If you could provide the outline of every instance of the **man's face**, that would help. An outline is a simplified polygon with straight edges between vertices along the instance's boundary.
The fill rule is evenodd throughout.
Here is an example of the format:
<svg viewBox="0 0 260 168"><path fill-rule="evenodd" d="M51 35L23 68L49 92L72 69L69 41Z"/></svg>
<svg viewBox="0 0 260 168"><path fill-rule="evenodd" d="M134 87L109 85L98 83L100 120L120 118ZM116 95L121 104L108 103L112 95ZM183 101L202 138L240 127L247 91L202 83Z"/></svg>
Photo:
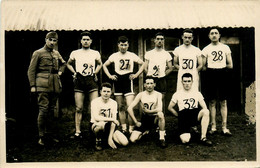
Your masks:
<svg viewBox="0 0 260 168"><path fill-rule="evenodd" d="M192 33L185 32L182 36L183 42L183 44L188 45L190 45L193 39L193 37Z"/></svg>
<svg viewBox="0 0 260 168"><path fill-rule="evenodd" d="M89 48L92 42L91 38L88 36L82 36L81 43L83 48Z"/></svg>
<svg viewBox="0 0 260 168"><path fill-rule="evenodd" d="M128 49L129 45L128 41L124 42L119 42L118 44L118 48L121 53L126 53Z"/></svg>
<svg viewBox="0 0 260 168"><path fill-rule="evenodd" d="M190 91L193 82L191 77L184 77L182 80L183 88L188 91L189 89Z"/></svg>
<svg viewBox="0 0 260 168"><path fill-rule="evenodd" d="M55 38L46 38L46 41L45 39L47 47L51 49L53 49L57 43L58 40Z"/></svg>
<svg viewBox="0 0 260 168"><path fill-rule="evenodd" d="M213 42L215 42L219 41L220 38L220 34L218 30L216 29L212 29L209 34L209 39Z"/></svg>
<svg viewBox="0 0 260 168"><path fill-rule="evenodd" d="M160 35L159 36L158 34L154 40L155 46L159 48L162 48L164 44L164 36Z"/></svg>
<svg viewBox="0 0 260 168"><path fill-rule="evenodd" d="M100 92L101 96L104 100L108 100L110 97L112 93L112 92L111 88L106 87L102 87L101 91Z"/></svg>
<svg viewBox="0 0 260 168"><path fill-rule="evenodd" d="M153 79L146 79L145 84L144 82L144 86L146 90L146 91L151 92L153 91L156 85L157 84L155 84Z"/></svg>

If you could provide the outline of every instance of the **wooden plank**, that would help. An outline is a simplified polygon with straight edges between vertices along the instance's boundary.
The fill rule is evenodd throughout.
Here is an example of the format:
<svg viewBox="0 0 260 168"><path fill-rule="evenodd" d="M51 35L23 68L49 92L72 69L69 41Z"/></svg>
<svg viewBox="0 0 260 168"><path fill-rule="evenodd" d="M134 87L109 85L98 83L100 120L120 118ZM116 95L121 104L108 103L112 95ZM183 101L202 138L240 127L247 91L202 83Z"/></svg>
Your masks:
<svg viewBox="0 0 260 168"><path fill-rule="evenodd" d="M145 61L144 58L144 48L143 41L143 37L141 32L139 32L138 39L138 56L144 61ZM139 92L142 92L143 90L143 80L144 76L142 72L139 77ZM140 69L140 64L139 67Z"/></svg>
<svg viewBox="0 0 260 168"><path fill-rule="evenodd" d="M138 56L144 61L145 61L144 58L144 46L143 37L141 32L139 32L138 37ZM143 91L143 80L144 76L142 72L139 77L139 93ZM139 107L139 117L141 117L142 111L142 109L140 105ZM139 67L140 69L140 64Z"/></svg>
<svg viewBox="0 0 260 168"><path fill-rule="evenodd" d="M242 114L240 113L243 113L244 115L245 111L245 93L246 89L244 89L243 81L244 83L243 76L243 61L242 46L243 48L242 44L242 40L240 40L240 96L241 106L240 110L241 109L238 113Z"/></svg>

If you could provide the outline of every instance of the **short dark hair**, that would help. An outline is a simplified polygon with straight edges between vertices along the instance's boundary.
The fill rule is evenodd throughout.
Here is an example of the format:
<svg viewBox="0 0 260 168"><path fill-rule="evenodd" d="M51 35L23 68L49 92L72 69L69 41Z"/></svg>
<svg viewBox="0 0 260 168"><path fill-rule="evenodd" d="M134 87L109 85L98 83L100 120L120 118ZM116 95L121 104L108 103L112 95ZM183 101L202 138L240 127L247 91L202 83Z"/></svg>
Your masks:
<svg viewBox="0 0 260 168"><path fill-rule="evenodd" d="M188 77L189 78L190 76L193 81L193 77L191 73L184 73L182 76L182 81L184 77Z"/></svg>
<svg viewBox="0 0 260 168"><path fill-rule="evenodd" d="M162 32L158 32L155 34L155 38L158 36L163 36L164 38L164 34Z"/></svg>
<svg viewBox="0 0 260 168"><path fill-rule="evenodd" d="M151 79L155 82L153 83L156 83L156 79L154 77L150 76L146 76L144 79L144 82L145 84L147 79Z"/></svg>
<svg viewBox="0 0 260 168"><path fill-rule="evenodd" d="M89 36L91 40L92 38L92 36L90 32L86 31L84 31L84 33L83 31L80 35L81 40L83 36Z"/></svg>
<svg viewBox="0 0 260 168"><path fill-rule="evenodd" d="M125 36L122 36L118 37L118 43L123 42L123 43L128 42L128 38Z"/></svg>
<svg viewBox="0 0 260 168"><path fill-rule="evenodd" d="M112 85L110 83L106 82L104 83L102 83L101 86L101 91L103 87L110 88L112 91Z"/></svg>
<svg viewBox="0 0 260 168"><path fill-rule="evenodd" d="M209 29L209 33L212 31L210 30L217 29L220 34L220 27L216 26L211 27Z"/></svg>
<svg viewBox="0 0 260 168"><path fill-rule="evenodd" d="M183 34L186 33L192 33L193 35L193 30L187 28L183 30Z"/></svg>

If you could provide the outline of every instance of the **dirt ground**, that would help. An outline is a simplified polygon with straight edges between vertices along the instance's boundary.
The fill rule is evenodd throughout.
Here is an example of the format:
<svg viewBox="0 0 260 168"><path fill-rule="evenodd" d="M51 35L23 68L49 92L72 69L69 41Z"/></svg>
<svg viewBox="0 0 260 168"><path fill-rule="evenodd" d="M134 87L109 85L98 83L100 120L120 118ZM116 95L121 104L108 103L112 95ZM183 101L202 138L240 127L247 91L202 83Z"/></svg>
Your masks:
<svg viewBox="0 0 260 168"><path fill-rule="evenodd" d="M14 153L19 162L88 162L103 161L107 162L116 161L185 161L239 161L242 163L248 161L256 161L256 126L248 124L245 115L239 115L235 112L229 112L228 121L229 128L234 135L231 137L225 137L218 132L217 134L207 137L215 144L211 147L204 146L195 141L194 141L188 145L181 144L177 134L177 119L169 113L166 113L166 140L168 144L167 148L162 149L157 145L158 139L158 134L154 131L141 139L138 143L132 144L131 143L126 147L118 146L118 149L114 150L110 148L106 148L101 151L95 151L94 146L94 140L93 136L88 129L89 123L85 117L82 128L84 137L82 140L74 140L69 138L74 128L74 121L69 117L64 116L57 121L59 124L59 133L60 143L45 147L39 147L37 144L38 139L36 134L24 138L22 147L11 152L7 152L10 156ZM12 157L7 157L7 162L15 162ZM220 114L218 114L217 121L220 127Z"/></svg>

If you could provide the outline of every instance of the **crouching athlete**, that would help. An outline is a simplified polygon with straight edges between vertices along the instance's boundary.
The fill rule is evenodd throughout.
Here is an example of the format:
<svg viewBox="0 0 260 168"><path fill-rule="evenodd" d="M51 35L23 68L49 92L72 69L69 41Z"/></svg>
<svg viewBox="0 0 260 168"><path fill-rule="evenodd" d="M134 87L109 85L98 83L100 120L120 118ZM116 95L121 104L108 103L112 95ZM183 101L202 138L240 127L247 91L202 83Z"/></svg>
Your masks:
<svg viewBox="0 0 260 168"><path fill-rule="evenodd" d="M206 104L202 95L199 91L195 90L192 90L193 79L191 74L190 73L186 73L182 75L182 81L183 89L179 90L173 94L172 98L168 107L168 110L174 115L178 117L178 125L180 133L180 138L182 142L183 143L187 143L190 141L191 135L191 131L194 126L197 126L199 121L201 121L201 136L200 141L203 145L210 146L212 145L212 142L206 138L207 129L209 124L209 111L207 108ZM179 109L178 112L174 109L174 107L177 103Z"/></svg>
<svg viewBox="0 0 260 168"><path fill-rule="evenodd" d="M131 117L135 123L137 127L132 133L130 137L130 142L134 142L138 140L150 130L159 126L159 143L160 147L164 148L166 147L165 136L165 121L164 114L162 111L162 94L154 90L156 84L153 77L149 76L145 78L144 88L145 86L145 91L141 92L136 96L134 100L128 108L128 112ZM133 108L138 104L139 102L141 106L143 110L141 121L142 122L138 122L134 114Z"/></svg>
<svg viewBox="0 0 260 168"><path fill-rule="evenodd" d="M115 142L123 146L125 146L128 144L128 140L125 135L118 130L116 130L116 126L119 126L119 122L117 119L117 102L110 98L112 93L112 88L111 84L107 83L103 83L101 87L101 91L100 92L101 96L91 101L91 129L94 133L96 138L96 144L95 146L96 150L102 150L103 146L102 141L103 139L103 142L107 141L107 143L111 148L116 149L117 147L114 142Z"/></svg>

